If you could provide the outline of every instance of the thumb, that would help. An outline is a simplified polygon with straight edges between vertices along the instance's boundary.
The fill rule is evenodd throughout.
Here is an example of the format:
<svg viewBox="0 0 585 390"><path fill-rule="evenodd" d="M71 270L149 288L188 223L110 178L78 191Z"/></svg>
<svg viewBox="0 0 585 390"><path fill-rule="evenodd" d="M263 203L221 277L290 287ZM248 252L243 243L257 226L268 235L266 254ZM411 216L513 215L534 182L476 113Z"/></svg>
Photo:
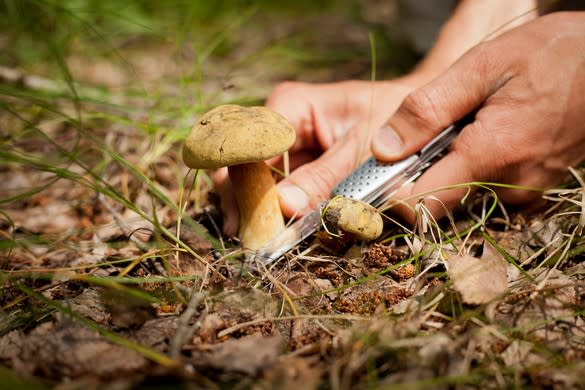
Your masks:
<svg viewBox="0 0 585 390"><path fill-rule="evenodd" d="M502 82L503 75L502 66L497 63L496 57L489 54L492 46L490 41L479 45L468 52L440 76L428 84L410 93L403 101L397 110L372 139L371 148L374 155L377 159L384 161L392 161L404 158L416 152L426 145L430 140L444 129L479 107L482 103Z"/></svg>
<svg viewBox="0 0 585 390"><path fill-rule="evenodd" d="M294 171L286 178L280 181L277 186L280 197L281 208L284 215L288 217L302 215L314 208L321 202L329 197L331 190L353 170L366 156L360 156L360 150L358 141L347 139L352 137L349 132L350 136L336 143L317 159L301 166Z"/></svg>

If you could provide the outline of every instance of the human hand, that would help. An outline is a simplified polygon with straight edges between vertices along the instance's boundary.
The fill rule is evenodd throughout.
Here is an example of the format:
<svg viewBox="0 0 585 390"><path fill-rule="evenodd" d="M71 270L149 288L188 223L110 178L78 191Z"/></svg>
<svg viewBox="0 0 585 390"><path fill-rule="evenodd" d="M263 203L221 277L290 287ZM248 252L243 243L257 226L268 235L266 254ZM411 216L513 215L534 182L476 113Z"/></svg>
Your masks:
<svg viewBox="0 0 585 390"><path fill-rule="evenodd" d="M577 165L585 159L585 12L572 12L547 15L510 31L492 40L480 44L467 53L443 74L430 83L408 95L395 113L373 139L372 150L377 159L394 162L419 150L444 128L477 109L474 122L464 128L445 157L434 165L412 185L404 189L396 198L407 200L411 206L418 200L412 196L450 185L478 181L489 181L543 189L559 184L566 176L568 167ZM522 204L536 200L540 193L514 189L498 189L499 197L507 203ZM433 192L434 196L448 208L454 207L466 193L466 187ZM425 204L437 219L446 213L441 203L433 201ZM400 207L396 210L411 222L415 217L412 208Z"/></svg>
<svg viewBox="0 0 585 390"><path fill-rule="evenodd" d="M292 173L278 183L282 211L285 216L302 215L328 197L333 187L345 177L359 164L371 154L369 144L373 133L398 106L404 97L417 86L421 84L415 74L398 80L381 82L351 81L323 84L312 84L297 82L286 82L276 87L267 99L266 105L270 108L286 117L297 131L297 139L295 145L289 151L290 164ZM215 174L214 180L221 199L221 205L224 215L224 233L231 235L235 234L238 226L238 213L233 199L231 185L224 169ZM278 158L269 162L277 167L282 163Z"/></svg>

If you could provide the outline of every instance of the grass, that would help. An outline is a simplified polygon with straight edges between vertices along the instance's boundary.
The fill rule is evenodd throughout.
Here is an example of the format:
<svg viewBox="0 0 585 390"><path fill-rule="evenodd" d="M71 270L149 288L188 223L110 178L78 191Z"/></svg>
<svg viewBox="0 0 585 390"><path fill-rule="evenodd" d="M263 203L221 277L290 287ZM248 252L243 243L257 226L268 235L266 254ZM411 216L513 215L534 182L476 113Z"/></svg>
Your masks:
<svg viewBox="0 0 585 390"><path fill-rule="evenodd" d="M218 384L249 380L269 386L288 377L263 377L221 376L221 366L206 371L195 367L189 351L201 347L194 342L218 318L226 323L209 342L208 348L227 338L243 337L251 328L266 331L267 323L282 334L303 333L278 354L272 365L296 367L303 376L316 367L320 385L333 388L394 387L419 388L462 385L480 387L493 380L496 388L549 385L551 367L568 377L582 370L578 332L583 316L582 298L571 301L562 295L566 289L582 289L583 230L583 191L579 171L573 171L581 187L546 192L551 208L539 218L544 227L537 231L500 206L494 191L498 183L469 183L463 186L484 192L466 199L467 213L451 216L446 224L429 219L422 204L417 207L421 220L416 229L388 228L383 244L407 255L378 269L368 269L353 259L298 247L290 256L288 264L257 276L242 269L236 242L220 235L220 216L208 195L213 183L205 172L191 172L181 163L180 144L195 119L214 104L229 102L260 104L275 80L316 74L361 55L363 77L375 79L393 46L375 34L364 40L363 46L342 50L309 44L311 34L293 25L283 34L275 23L267 25L273 35L258 36L255 23L290 21L290 15L323 18L326 13L342 13L334 2L250 1L187 2L101 1L1 0L0 12L7 15L2 35L12 50L0 51L0 63L21 72L16 82L0 83L0 175L9 185L0 190L0 230L1 286L0 335L34 335L47 323L66 327L63 317L80 324L109 341L146 357L152 365L132 374L147 379L153 366L185 383L199 383L198 369ZM482 241L490 242L521 277L503 300L473 307L462 301L447 278L445 251L479 254ZM117 327L72 303L87 290L99 291L96 307L113 297L123 309L105 307L111 319L122 311L138 318L144 308L156 308L156 317L139 321L138 330L150 321L180 317L166 348L137 337L134 325ZM253 286L268 303L256 310L248 300L225 309L221 291L246 291ZM113 85L95 83L89 68L124 75ZM410 281L394 281L391 274L407 264L415 264L418 272ZM565 336L566 350L539 337L541 330ZM522 355L537 363L522 365L510 346L520 343L529 347ZM393 289L407 289L409 295L397 304L391 303ZM504 307L526 321L517 322L495 309ZM2 367L2 383L21 383ZM40 378L45 383L58 382L64 378L48 373ZM158 67L139 61L144 55L164 63ZM1 364L14 368L11 358L0 351ZM555 239L543 245L535 239L549 235ZM310 287L293 285L296 278L306 281ZM526 315L540 309L549 316ZM574 278L565 281L558 269ZM508 237L519 240L515 245L505 242ZM276 312L265 309L276 301ZM355 10L356 2L342 3ZM530 256L518 256L522 247ZM165 73L165 66L177 66Z"/></svg>

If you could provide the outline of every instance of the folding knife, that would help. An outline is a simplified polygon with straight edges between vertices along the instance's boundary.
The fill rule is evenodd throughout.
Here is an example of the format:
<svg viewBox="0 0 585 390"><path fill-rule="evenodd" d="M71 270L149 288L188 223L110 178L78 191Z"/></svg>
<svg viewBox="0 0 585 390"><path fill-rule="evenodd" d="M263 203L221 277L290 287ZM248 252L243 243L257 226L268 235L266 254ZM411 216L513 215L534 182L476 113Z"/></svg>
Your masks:
<svg viewBox="0 0 585 390"><path fill-rule="evenodd" d="M447 149L463 127L470 122L463 120L446 128L418 152L400 161L392 163L386 163L378 161L373 157L369 158L360 166L334 188L330 197L341 195L363 201L375 207L381 207L403 185L413 181L418 177L431 165L433 160ZM324 202L316 209L311 211L293 223L248 258L249 264L253 269L257 266L267 266L280 258L295 246L316 232L321 222L321 209L328 202Z"/></svg>

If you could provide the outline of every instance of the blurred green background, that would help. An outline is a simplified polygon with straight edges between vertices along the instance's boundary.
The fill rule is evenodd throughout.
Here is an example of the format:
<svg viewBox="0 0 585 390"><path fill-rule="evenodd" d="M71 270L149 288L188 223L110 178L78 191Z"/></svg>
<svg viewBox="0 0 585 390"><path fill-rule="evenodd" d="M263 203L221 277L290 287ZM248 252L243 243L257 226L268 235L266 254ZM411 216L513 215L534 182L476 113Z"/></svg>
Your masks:
<svg viewBox="0 0 585 390"><path fill-rule="evenodd" d="M86 57L108 58L119 63L125 63L125 51L138 47L165 45L175 47L183 58L234 57L228 60L241 63L243 55L248 61L269 58L263 62L275 61L275 66L286 66L286 71L276 77L317 79L324 81L349 77L368 78L372 55L367 34L374 36L377 66L384 71L383 75L392 75L404 72L417 58L408 48L393 41L387 32L390 21L386 24L368 17L384 4L392 8L392 1L382 3L362 0L315 1L309 0L228 0L206 1L171 0L167 1L129 0L0 0L0 15L3 15L0 30L0 64L9 67L19 66L49 75L55 70L63 71L63 66L53 66L73 53L81 53ZM330 74L319 73L308 77L302 76L306 69L332 68L341 65L344 69Z"/></svg>

